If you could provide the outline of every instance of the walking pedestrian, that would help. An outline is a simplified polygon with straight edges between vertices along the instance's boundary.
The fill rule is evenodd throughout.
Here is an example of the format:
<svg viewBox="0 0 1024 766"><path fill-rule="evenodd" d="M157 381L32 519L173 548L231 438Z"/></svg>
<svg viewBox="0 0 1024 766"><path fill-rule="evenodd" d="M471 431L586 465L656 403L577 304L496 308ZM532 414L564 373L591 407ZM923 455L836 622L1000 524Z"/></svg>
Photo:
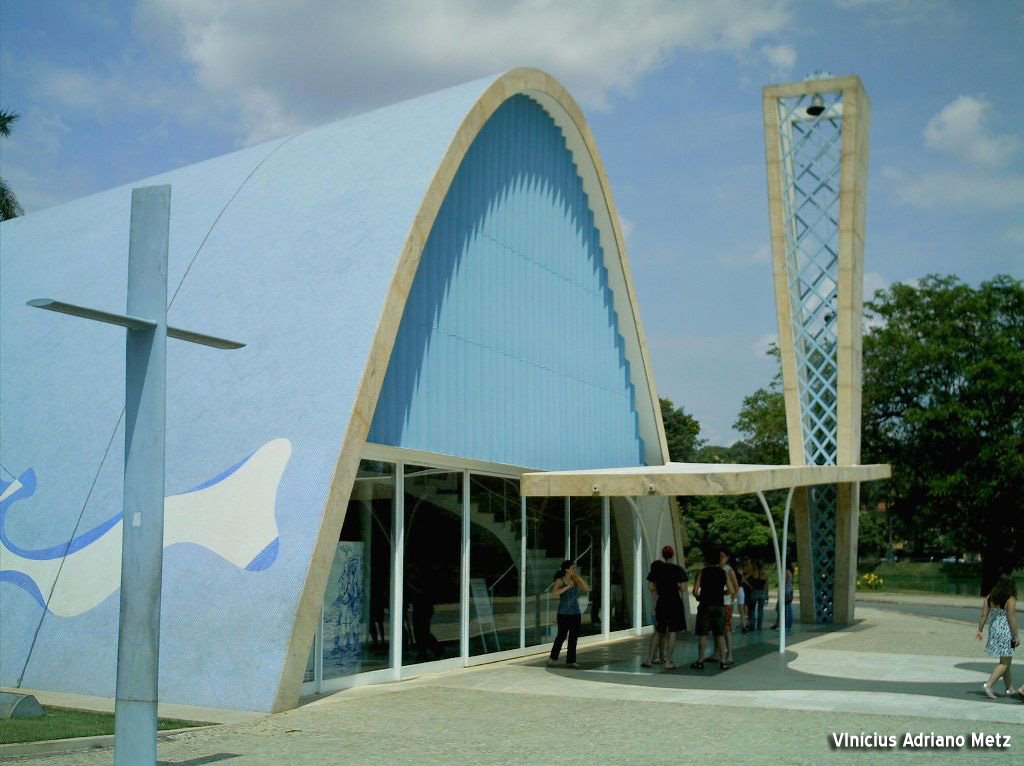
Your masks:
<svg viewBox="0 0 1024 766"><path fill-rule="evenodd" d="M1017 588L1012 578L1005 576L999 578L990 592L984 600L976 638L981 641L984 625L988 624L988 637L984 651L990 656L999 657L999 661L989 678L983 685L983 691L991 700L997 697L992 687L1001 676L1006 688L1005 695L1024 694L1024 687L1016 691L1012 685L1011 665L1015 647L1019 646L1020 640L1016 618L1016 602Z"/></svg>

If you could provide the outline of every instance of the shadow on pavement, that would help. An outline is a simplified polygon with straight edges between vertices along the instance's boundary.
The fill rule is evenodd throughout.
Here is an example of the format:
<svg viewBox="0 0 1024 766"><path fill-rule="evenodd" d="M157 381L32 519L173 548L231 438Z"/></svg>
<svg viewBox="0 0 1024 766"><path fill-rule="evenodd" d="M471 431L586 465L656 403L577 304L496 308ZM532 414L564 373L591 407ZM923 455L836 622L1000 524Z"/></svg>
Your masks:
<svg viewBox="0 0 1024 766"><path fill-rule="evenodd" d="M840 628L803 626L787 638L787 652L780 656L777 642L770 642L778 633L764 631L759 635L734 634L734 665L723 672L715 663L706 661L703 670L690 669L689 665L696 657L696 638L689 634L680 637L673 657L679 668L668 671L659 665L649 669L640 666L649 645L649 637L642 637L605 646L581 648L578 654L579 671L560 667L546 668L547 672L595 683L701 690L759 691L790 690L911 694L952 699L989 701L983 693L979 682L912 682L898 679L867 679L809 673L790 667L801 643L820 635L841 631L848 632L866 629L862 623ZM987 674L993 666L989 661L960 663L956 667ZM544 667L546 656L519 663L527 666ZM1000 700L1006 704L1021 705L1020 697L1005 697Z"/></svg>

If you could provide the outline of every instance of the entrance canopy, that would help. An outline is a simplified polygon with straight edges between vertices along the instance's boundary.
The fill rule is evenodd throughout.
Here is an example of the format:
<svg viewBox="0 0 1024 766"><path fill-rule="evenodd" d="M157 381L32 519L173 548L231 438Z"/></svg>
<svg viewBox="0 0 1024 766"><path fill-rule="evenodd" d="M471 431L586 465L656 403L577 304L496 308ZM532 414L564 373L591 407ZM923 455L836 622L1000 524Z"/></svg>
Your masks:
<svg viewBox="0 0 1024 766"><path fill-rule="evenodd" d="M566 496L642 496L647 495L680 496L735 495L824 484L857 483L891 478L891 466L882 464L842 466L831 465L815 466L678 463L669 463L664 465L570 471L524 473L521 482L521 495L537 497Z"/></svg>
<svg viewBox="0 0 1024 766"><path fill-rule="evenodd" d="M713 464L693 463L669 463L664 465L571 471L524 473L521 479L521 495L525 497L578 496L693 496L757 494L770 526L777 568L777 580L781 591L786 566L787 536L792 501L795 488L826 484L849 484L891 478L891 466L883 464L838 466ZM784 512L781 544L764 492L779 489L789 489ZM779 619L779 652L784 654L786 645L785 620Z"/></svg>

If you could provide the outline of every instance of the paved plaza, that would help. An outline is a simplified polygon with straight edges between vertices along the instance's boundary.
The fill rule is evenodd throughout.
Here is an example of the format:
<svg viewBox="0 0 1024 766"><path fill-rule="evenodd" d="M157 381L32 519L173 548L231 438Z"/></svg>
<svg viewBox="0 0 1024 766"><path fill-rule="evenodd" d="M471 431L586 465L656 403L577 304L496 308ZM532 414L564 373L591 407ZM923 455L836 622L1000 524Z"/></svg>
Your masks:
<svg viewBox="0 0 1024 766"><path fill-rule="evenodd" d="M313 700L295 710L270 716L237 716L235 722L161 737L158 758L166 766L305 764L665 764L687 762L818 764L834 758L846 763L932 763L1018 762L1024 743L1024 703L1017 699L987 700L980 689L993 665L974 638L980 598L878 595L858 603L856 624L843 629L825 630L798 626L784 656L778 652L776 631L736 636L736 666L724 672L709 662L702 672L687 668L695 653L694 639L687 635L676 652L677 670L646 669L639 666L646 637L582 649L579 671L545 667L544 656L514 660L392 684L354 689ZM0 747L0 762L81 766L112 763L111 738L99 738L94 749L45 753ZM886 747L835 748L834 739L846 733ZM935 737L964 737L962 748L939 747ZM988 747L972 739L991 734ZM187 712L169 705L163 715ZM1024 684L1024 666L1014 680Z"/></svg>

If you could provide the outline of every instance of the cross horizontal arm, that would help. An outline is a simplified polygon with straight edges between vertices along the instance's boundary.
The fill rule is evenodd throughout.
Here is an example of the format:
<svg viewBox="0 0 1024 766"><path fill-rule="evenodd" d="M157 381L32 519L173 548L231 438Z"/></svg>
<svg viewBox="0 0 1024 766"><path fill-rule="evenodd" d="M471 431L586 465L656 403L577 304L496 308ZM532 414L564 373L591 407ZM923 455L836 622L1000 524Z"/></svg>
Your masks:
<svg viewBox="0 0 1024 766"><path fill-rule="evenodd" d="M121 326L133 330L153 329L157 326L155 322L141 318L127 315L120 315L49 299L36 299L27 301L27 305L48 310Z"/></svg>
<svg viewBox="0 0 1024 766"><path fill-rule="evenodd" d="M156 322L139 317L117 314L80 306L50 299L36 299L27 301L27 305L96 321L113 324L132 330L144 330L157 328ZM233 350L245 347L243 343L168 326L167 336L173 338L225 350Z"/></svg>
<svg viewBox="0 0 1024 766"><path fill-rule="evenodd" d="M168 337L208 346L224 350L234 350L242 348L247 344L226 339L216 337L168 326L167 331Z"/></svg>

